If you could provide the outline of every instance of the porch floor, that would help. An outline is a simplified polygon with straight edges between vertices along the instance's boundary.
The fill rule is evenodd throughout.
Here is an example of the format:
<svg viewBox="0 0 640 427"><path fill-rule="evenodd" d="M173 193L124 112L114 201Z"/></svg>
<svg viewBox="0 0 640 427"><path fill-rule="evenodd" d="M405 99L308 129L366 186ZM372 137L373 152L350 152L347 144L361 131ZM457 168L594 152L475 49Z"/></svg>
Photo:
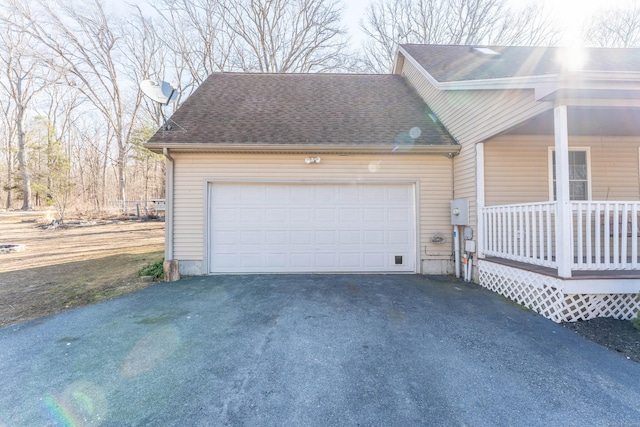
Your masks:
<svg viewBox="0 0 640 427"><path fill-rule="evenodd" d="M603 271L599 270L572 270L572 277L564 280L604 279L640 279L640 270L607 270ZM536 273L551 277L558 278L557 269L535 265L517 261L496 257L485 257L484 260L487 261Z"/></svg>

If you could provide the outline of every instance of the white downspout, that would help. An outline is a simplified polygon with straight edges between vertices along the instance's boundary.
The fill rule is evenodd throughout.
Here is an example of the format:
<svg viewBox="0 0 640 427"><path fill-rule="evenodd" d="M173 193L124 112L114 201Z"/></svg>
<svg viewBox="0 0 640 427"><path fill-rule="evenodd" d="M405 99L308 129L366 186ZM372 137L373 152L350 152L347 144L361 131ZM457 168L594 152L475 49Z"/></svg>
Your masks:
<svg viewBox="0 0 640 427"><path fill-rule="evenodd" d="M166 171L165 170L166 177L165 204L166 208L165 213L165 261L173 261L173 210L174 202L173 204L174 186L174 160L170 153L168 148L163 148L163 155L167 158Z"/></svg>
<svg viewBox="0 0 640 427"><path fill-rule="evenodd" d="M483 211L485 207L485 176L484 143L481 142L476 145L476 191L477 227L477 237L476 235L477 246L476 251L478 259L484 258L484 246L485 228Z"/></svg>

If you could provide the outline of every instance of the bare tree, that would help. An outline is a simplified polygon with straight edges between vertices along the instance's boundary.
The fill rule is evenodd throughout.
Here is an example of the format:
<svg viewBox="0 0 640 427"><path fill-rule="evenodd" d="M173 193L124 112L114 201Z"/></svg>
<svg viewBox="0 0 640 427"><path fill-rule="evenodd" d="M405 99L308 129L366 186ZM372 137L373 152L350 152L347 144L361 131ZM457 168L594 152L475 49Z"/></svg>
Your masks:
<svg viewBox="0 0 640 427"><path fill-rule="evenodd" d="M126 165L135 118L140 104L140 98L137 89L132 98L126 95L121 63L130 53L125 50L117 18L109 14L101 0L94 0L81 9L64 0L49 1L39 0L27 3L11 0L13 8L27 24L24 28L45 47L49 67L62 73L69 85L75 87L92 105L103 120L109 135L114 139L117 152L115 158L117 172L118 198L126 200Z"/></svg>
<svg viewBox="0 0 640 427"><path fill-rule="evenodd" d="M237 37L235 55L239 62L238 66L244 71L285 73L290 72L319 72L339 69L343 67L344 53L347 47L346 32L340 25L342 5L338 0L234 0L222 4L226 12L223 16L227 25L227 30Z"/></svg>
<svg viewBox="0 0 640 427"><path fill-rule="evenodd" d="M154 73L155 77L174 82L179 86L181 97L186 97L206 79L214 71L232 71L231 59L235 36L227 30L224 17L225 11L220 0L152 0L152 6L159 15L153 25L154 31L161 43L161 60L156 61L149 73ZM176 104L180 103L182 98L178 98Z"/></svg>
<svg viewBox="0 0 640 427"><path fill-rule="evenodd" d="M45 203L55 207L59 215L60 220L64 220L65 212L72 197L72 191L77 184L73 175L71 160L74 148L73 139L75 135L75 129L81 113L78 108L81 104L79 92L64 85L55 83L49 85L43 90L40 103L36 109L41 113L36 119L32 131L40 129L39 143L41 147L39 155L44 158L44 176L41 176L36 188L45 193Z"/></svg>
<svg viewBox="0 0 640 427"><path fill-rule="evenodd" d="M4 113L11 116L5 118L5 122L13 122L15 127L11 126L8 136L8 150L10 155L12 150L12 138L16 139L18 165L20 169L22 196L23 201L22 210L29 210L33 208L32 203L31 178L26 145L26 129L27 111L35 97L44 86L44 81L40 72L42 67L39 61L30 54L34 48L34 44L30 35L19 27L7 26L5 20L0 31L0 42L5 50L0 62L4 72L4 78L0 79L0 89L7 98L3 109ZM8 183L7 209L11 204L11 193L13 185L13 177L11 176ZM13 174L12 156L9 156L9 175ZM20 21L20 17L11 16L7 17L13 22Z"/></svg>
<svg viewBox="0 0 640 427"><path fill-rule="evenodd" d="M586 42L591 45L601 47L617 47L621 48L640 47L640 2L636 0L624 7L603 10L598 13L594 14L591 20L586 26L584 30Z"/></svg>
<svg viewBox="0 0 640 427"><path fill-rule="evenodd" d="M5 96L6 90L3 89L0 98L0 108L1 112L0 117L0 137L4 143L0 149L4 153L6 164L6 182L1 189L6 192L5 206L9 210L13 204L13 194L17 187L14 180L14 172L16 159L14 146L15 132L15 121L12 119L13 115L13 106L9 96ZM9 78L4 73L7 69L0 69L0 80Z"/></svg>
<svg viewBox="0 0 640 427"><path fill-rule="evenodd" d="M437 44L458 44L551 45L558 42L561 32L561 27L552 21L550 15L540 3L533 3L517 9L509 8L506 0L377 0L368 7L365 18L360 27L369 38L363 45L363 63L368 70L378 72L388 72L393 62L398 45L402 43Z"/></svg>

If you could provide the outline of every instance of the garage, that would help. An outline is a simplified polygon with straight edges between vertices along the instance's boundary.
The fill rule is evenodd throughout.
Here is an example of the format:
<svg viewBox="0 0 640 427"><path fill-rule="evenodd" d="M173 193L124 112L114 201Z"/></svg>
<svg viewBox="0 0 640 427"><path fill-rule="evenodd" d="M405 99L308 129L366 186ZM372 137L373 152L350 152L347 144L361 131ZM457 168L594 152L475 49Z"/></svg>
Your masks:
<svg viewBox="0 0 640 427"><path fill-rule="evenodd" d="M415 183L270 183L236 182L209 182L208 187L208 202L207 247L210 273L364 272L416 272L416 220Z"/></svg>

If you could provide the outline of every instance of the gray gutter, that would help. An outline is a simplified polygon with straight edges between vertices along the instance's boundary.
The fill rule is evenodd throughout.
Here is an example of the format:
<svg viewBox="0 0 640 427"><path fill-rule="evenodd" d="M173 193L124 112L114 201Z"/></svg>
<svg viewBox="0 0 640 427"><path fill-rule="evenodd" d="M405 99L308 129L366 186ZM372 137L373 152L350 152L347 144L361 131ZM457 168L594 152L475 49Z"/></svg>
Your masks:
<svg viewBox="0 0 640 427"><path fill-rule="evenodd" d="M300 153L309 154L319 153L324 154L444 154L457 154L462 146L449 144L435 145L427 145L369 146L356 146L308 145L264 144L230 144L196 143L171 143L153 142L144 144L147 149L157 153L161 152L167 155L169 149L175 152L204 152L227 153L291 153L296 154Z"/></svg>

